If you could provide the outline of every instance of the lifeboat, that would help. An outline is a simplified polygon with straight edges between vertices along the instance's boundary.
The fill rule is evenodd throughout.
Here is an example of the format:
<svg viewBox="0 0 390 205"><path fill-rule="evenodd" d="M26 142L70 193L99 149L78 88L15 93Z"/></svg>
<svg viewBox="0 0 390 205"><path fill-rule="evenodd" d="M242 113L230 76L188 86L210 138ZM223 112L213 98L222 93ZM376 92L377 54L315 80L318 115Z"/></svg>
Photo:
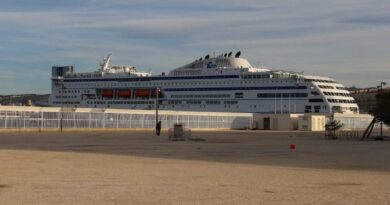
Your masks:
<svg viewBox="0 0 390 205"><path fill-rule="evenodd" d="M135 92L135 96L138 97L149 97L151 93L150 89L137 89Z"/></svg>
<svg viewBox="0 0 390 205"><path fill-rule="evenodd" d="M121 97L127 97L127 98L131 97L131 90L130 89L128 90L119 90L118 92L118 96Z"/></svg>
<svg viewBox="0 0 390 205"><path fill-rule="evenodd" d="M102 96L105 97L113 97L113 90L102 90L101 93Z"/></svg>

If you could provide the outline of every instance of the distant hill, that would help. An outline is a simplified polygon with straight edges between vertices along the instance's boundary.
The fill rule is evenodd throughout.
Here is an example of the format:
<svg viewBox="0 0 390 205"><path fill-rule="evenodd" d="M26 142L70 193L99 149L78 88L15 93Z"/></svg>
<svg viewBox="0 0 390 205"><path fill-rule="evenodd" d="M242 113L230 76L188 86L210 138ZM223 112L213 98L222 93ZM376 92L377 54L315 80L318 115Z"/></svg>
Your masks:
<svg viewBox="0 0 390 205"><path fill-rule="evenodd" d="M49 94L43 94L39 95L35 94L22 94L20 95L0 95L0 104L3 105L29 105L29 101L31 101L32 105L39 105L46 104L43 102L47 102L49 97Z"/></svg>

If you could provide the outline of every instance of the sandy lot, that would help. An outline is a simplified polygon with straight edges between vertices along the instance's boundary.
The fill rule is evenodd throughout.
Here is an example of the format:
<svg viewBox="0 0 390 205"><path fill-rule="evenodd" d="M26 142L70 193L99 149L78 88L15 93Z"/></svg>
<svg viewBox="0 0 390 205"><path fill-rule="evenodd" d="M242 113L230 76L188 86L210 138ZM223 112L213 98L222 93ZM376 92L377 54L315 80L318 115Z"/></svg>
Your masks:
<svg viewBox="0 0 390 205"><path fill-rule="evenodd" d="M206 141L168 142L166 133L159 137L154 136L151 131L132 131L130 132L68 132L60 133L52 132L8 133L0 132L0 204L182 204L390 204L390 141L325 140L321 133L297 132L233 131L195 132L191 134ZM289 144L296 144L296 150L289 150Z"/></svg>

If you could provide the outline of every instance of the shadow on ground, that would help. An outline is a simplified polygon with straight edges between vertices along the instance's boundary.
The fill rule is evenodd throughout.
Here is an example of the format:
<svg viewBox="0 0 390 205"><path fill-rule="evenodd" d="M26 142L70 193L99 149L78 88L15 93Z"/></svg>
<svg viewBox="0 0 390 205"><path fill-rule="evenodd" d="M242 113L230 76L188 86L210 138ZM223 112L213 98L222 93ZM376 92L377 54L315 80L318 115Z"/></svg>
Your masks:
<svg viewBox="0 0 390 205"><path fill-rule="evenodd" d="M65 132L61 133L55 132L20 132L0 133L0 150L29 150L52 151L88 153L104 154L125 155L159 158L211 161L216 162L241 163L260 165L270 165L309 168L390 171L390 141L373 141L345 140L324 140L323 133L309 132L233 131L196 131L192 133L193 137L204 139L204 141L169 142L167 132L163 132L161 136L155 136L152 131L131 131L129 132ZM290 149L290 144L295 144L295 149Z"/></svg>

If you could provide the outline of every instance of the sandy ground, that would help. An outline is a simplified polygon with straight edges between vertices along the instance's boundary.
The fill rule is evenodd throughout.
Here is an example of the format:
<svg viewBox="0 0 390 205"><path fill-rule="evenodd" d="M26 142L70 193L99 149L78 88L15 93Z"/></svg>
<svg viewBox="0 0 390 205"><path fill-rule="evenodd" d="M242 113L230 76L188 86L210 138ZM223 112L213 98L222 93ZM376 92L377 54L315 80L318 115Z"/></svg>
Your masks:
<svg viewBox="0 0 390 205"><path fill-rule="evenodd" d="M153 136L152 131L133 131L131 132L70 132L60 133L52 132L0 133L0 204L182 204L390 204L390 141L324 140L322 133L298 132L228 131L210 132L193 132L192 136L204 139L206 141L168 142L166 132L160 137ZM289 144L296 144L296 150L289 150Z"/></svg>

